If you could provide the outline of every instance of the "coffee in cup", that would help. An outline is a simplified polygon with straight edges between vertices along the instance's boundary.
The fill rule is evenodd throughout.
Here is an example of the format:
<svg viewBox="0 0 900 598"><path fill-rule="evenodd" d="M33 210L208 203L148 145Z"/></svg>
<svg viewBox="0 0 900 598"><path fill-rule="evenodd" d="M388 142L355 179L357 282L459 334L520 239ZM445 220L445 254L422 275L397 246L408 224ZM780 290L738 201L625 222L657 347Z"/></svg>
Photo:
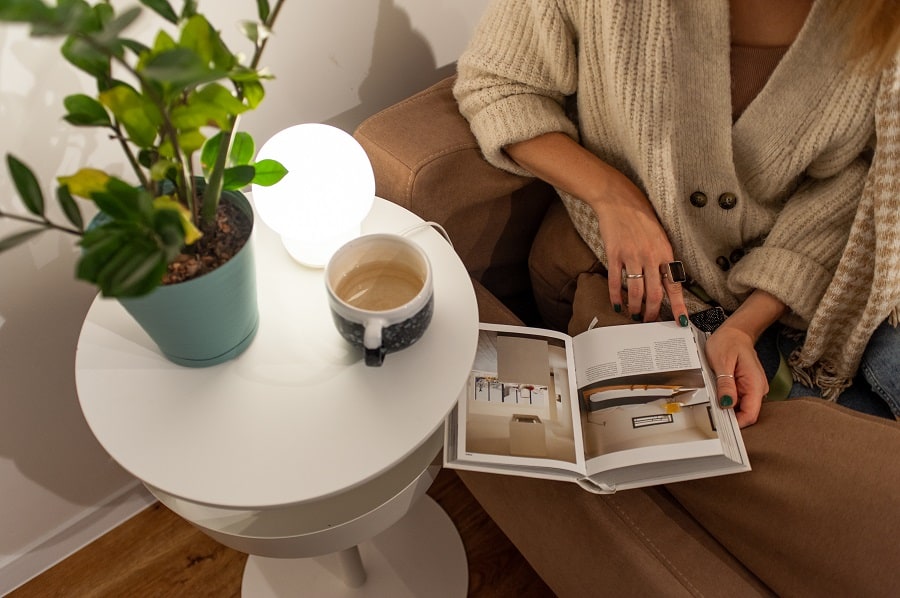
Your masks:
<svg viewBox="0 0 900 598"><path fill-rule="evenodd" d="M431 267L425 252L415 243L397 234L370 234L358 238L344 245L334 254L326 267L325 278L332 317L339 333L348 341L363 348L367 365L380 367L387 353L401 350L413 344L423 335L429 324L433 313L433 288Z"/></svg>

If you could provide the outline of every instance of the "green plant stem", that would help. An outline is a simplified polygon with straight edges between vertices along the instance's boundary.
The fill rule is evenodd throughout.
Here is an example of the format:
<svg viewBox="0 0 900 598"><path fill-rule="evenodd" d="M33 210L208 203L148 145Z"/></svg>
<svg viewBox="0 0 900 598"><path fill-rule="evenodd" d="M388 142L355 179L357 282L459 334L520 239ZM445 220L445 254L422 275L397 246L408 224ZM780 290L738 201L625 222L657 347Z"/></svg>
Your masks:
<svg viewBox="0 0 900 598"><path fill-rule="evenodd" d="M220 149L208 180L201 212L201 222L207 225L212 223L216 214L222 190L225 165L230 152L233 138L239 119L233 118L227 130L222 130L222 139ZM268 36L256 45L253 57L250 63L250 69L257 69L267 42ZM278 0L271 12L265 24L267 29L271 29L283 5L285 0ZM242 89L238 86L236 94L239 100L243 101L244 97Z"/></svg>
<svg viewBox="0 0 900 598"><path fill-rule="evenodd" d="M284 0L277 0L276 4L269 14L269 17L265 24L267 28L271 29L284 3ZM250 68L255 69L257 68L263 52L268 41L268 36L260 42L261 43L257 46Z"/></svg>
<svg viewBox="0 0 900 598"><path fill-rule="evenodd" d="M139 180L141 185L146 189L150 190L150 184L149 180L145 175L137 160L128 144L126 137L123 133L118 123L115 123L112 127L115 133L113 136L118 142L122 148L128 161Z"/></svg>
<svg viewBox="0 0 900 598"><path fill-rule="evenodd" d="M163 129L165 133L171 140L176 161L183 165L182 181L176 181L176 194L185 201L195 223L197 222L195 213L192 175L191 171L186 165L178 140L175 128L168 117L166 107L162 99L155 94L152 86L147 85L143 78L124 58L110 52L103 46L94 42L90 36L84 35L77 36L95 49L102 53L121 66L139 82L142 88L157 107L163 120ZM119 136L119 140L125 150L126 154L133 169L144 187L149 189L149 184L139 164L134 158L120 129L116 126Z"/></svg>
<svg viewBox="0 0 900 598"><path fill-rule="evenodd" d="M77 236L82 236L84 235L83 231L77 229L56 224L46 219L41 219L7 213L0 211L0 217L7 218L31 224L39 225L45 228L53 229Z"/></svg>

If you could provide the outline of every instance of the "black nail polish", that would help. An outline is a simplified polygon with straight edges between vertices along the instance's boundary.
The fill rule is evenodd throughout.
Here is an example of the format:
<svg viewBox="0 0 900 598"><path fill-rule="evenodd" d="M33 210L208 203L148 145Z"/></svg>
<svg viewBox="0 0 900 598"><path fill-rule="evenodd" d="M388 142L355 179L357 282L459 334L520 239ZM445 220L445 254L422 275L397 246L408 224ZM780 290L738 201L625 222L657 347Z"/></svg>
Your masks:
<svg viewBox="0 0 900 598"><path fill-rule="evenodd" d="M637 322L641 322L642 320L642 316L639 314L633 314L631 317L633 321Z"/></svg>
<svg viewBox="0 0 900 598"><path fill-rule="evenodd" d="M682 327L687 327L689 323L689 318L685 315L683 314L679 316L679 322Z"/></svg>
<svg viewBox="0 0 900 598"><path fill-rule="evenodd" d="M622 309L622 305L617 303L613 305L613 308L616 313L621 313Z"/></svg>

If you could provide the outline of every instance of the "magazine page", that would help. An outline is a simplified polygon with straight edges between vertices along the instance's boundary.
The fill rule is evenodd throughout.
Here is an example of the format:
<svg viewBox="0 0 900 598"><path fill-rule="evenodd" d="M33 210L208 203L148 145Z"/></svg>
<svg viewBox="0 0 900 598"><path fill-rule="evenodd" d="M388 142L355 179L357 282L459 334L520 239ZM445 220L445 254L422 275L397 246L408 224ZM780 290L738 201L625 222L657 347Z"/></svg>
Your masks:
<svg viewBox="0 0 900 598"><path fill-rule="evenodd" d="M636 476L664 470L676 460L695 460L722 455L723 449L708 388L709 378L704 373L696 330L692 327L682 327L673 322L656 322L593 329L573 338L576 381L587 471L589 475L630 467ZM659 464L651 467L638 467L647 464Z"/></svg>
<svg viewBox="0 0 900 598"><path fill-rule="evenodd" d="M497 325L481 324L473 370L452 419L449 435L451 456L458 463L496 465L495 469L514 473L528 467L528 475L554 477L553 472L566 472L566 479L575 479L573 473L584 474L584 453L580 440L582 436L578 402L574 382L571 338L564 334L542 329Z"/></svg>

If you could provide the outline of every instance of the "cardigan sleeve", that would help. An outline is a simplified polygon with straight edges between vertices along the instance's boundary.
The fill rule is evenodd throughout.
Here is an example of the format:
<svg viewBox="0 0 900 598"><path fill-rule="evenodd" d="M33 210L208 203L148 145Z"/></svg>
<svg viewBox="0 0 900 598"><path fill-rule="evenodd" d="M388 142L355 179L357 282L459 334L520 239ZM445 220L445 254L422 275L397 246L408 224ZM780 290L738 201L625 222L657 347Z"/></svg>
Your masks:
<svg viewBox="0 0 900 598"><path fill-rule="evenodd" d="M801 186L786 203L762 245L752 250L734 266L728 282L731 292L744 295L754 289L761 289L777 297L792 309L793 315L799 317L804 327L810 322L833 276L846 244L869 167L868 160L857 158L837 174L825 179L811 179Z"/></svg>
<svg viewBox="0 0 900 598"><path fill-rule="evenodd" d="M458 60L458 77L453 90L461 112L466 117L486 159L495 166L522 175L531 176L509 158L502 149L507 145L533 138L549 132L562 132L577 140L577 128L565 111L565 99L576 92L577 70L575 38L571 26L556 0L494 0L487 8L467 48Z"/></svg>

